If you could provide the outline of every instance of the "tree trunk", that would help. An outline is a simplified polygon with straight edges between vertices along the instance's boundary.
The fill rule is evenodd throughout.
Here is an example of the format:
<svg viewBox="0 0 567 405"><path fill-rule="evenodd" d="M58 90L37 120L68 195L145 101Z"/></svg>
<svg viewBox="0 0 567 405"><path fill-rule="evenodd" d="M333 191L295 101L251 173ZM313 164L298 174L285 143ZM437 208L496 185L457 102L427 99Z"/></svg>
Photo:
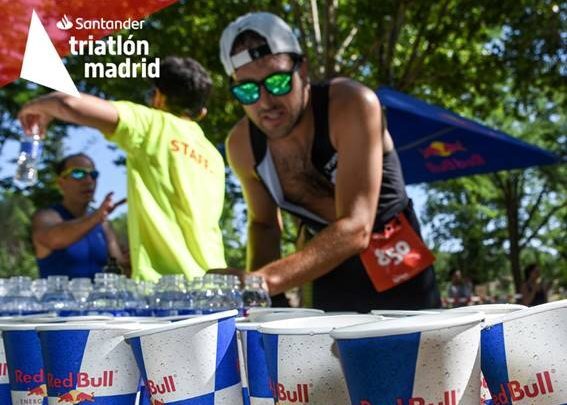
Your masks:
<svg viewBox="0 0 567 405"><path fill-rule="evenodd" d="M510 174L505 181L505 186L503 190L507 221L507 226L510 246L509 253L509 258L516 294L521 292L522 278L520 260L521 253L520 240L519 213L519 203L520 199L518 187L518 178L516 175Z"/></svg>

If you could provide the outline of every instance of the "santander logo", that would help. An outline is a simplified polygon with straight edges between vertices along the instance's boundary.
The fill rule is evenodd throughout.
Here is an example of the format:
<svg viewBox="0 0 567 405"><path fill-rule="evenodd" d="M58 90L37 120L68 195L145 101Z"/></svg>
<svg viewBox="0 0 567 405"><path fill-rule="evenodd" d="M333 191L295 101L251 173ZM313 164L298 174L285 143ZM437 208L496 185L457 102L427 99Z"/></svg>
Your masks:
<svg viewBox="0 0 567 405"><path fill-rule="evenodd" d="M73 27L73 23L65 14L61 20L56 23L57 28L58 28L62 30L68 30L72 28Z"/></svg>

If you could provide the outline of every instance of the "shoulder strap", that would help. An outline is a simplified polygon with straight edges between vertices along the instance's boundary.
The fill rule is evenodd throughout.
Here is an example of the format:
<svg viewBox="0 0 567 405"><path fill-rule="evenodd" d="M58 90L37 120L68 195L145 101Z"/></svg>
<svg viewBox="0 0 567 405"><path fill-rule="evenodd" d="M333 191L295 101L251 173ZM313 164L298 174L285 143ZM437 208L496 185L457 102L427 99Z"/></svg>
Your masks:
<svg viewBox="0 0 567 405"><path fill-rule="evenodd" d="M266 151L267 145L265 136L257 126L250 120L248 120L249 124L249 133L251 145L253 153L255 160L255 165L260 164L264 158Z"/></svg>
<svg viewBox="0 0 567 405"><path fill-rule="evenodd" d="M311 99L314 121L314 138L311 153L311 157L313 164L318 171L325 173L325 166L334 155L336 151L331 144L329 134L329 115L328 111L329 105L329 83L325 82L320 84L315 84L311 86Z"/></svg>

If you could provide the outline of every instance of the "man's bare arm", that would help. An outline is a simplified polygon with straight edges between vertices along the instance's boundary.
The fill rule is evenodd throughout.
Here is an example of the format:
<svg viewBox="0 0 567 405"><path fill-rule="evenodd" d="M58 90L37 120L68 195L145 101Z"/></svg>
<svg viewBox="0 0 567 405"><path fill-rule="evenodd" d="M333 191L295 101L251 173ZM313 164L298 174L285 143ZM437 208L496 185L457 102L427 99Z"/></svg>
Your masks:
<svg viewBox="0 0 567 405"><path fill-rule="evenodd" d="M264 187L254 173L254 159L248 139L248 124L244 119L234 127L226 141L228 162L240 180L247 205L248 215L247 271L252 271L280 258L281 223L277 207Z"/></svg>
<svg viewBox="0 0 567 405"><path fill-rule="evenodd" d="M278 294L290 288L316 279L327 273L348 258L359 253L368 246L377 207L382 174L382 158L383 148L381 134L381 118L379 101L373 92L359 85L346 84L337 87L332 95L342 101L332 103L330 110L332 137L335 141L340 164L338 164L335 194L336 220L305 245L303 250L294 254L265 266L257 272L265 278L271 294Z"/></svg>

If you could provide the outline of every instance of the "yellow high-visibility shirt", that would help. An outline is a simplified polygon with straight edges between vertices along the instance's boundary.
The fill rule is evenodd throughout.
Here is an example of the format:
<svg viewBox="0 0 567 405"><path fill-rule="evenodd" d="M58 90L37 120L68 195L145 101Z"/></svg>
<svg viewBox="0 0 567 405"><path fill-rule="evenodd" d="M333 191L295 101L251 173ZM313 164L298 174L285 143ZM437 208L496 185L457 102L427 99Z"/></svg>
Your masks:
<svg viewBox="0 0 567 405"><path fill-rule="evenodd" d="M128 213L128 229L133 278L155 281L164 274L184 274L189 278L203 275L208 268L226 268L222 238L219 222L223 207L225 184L225 168L222 156L212 143L208 141L197 123L165 112L129 102L112 102L119 114L119 123L114 133L105 135L107 139L122 148L127 153Z"/></svg>

